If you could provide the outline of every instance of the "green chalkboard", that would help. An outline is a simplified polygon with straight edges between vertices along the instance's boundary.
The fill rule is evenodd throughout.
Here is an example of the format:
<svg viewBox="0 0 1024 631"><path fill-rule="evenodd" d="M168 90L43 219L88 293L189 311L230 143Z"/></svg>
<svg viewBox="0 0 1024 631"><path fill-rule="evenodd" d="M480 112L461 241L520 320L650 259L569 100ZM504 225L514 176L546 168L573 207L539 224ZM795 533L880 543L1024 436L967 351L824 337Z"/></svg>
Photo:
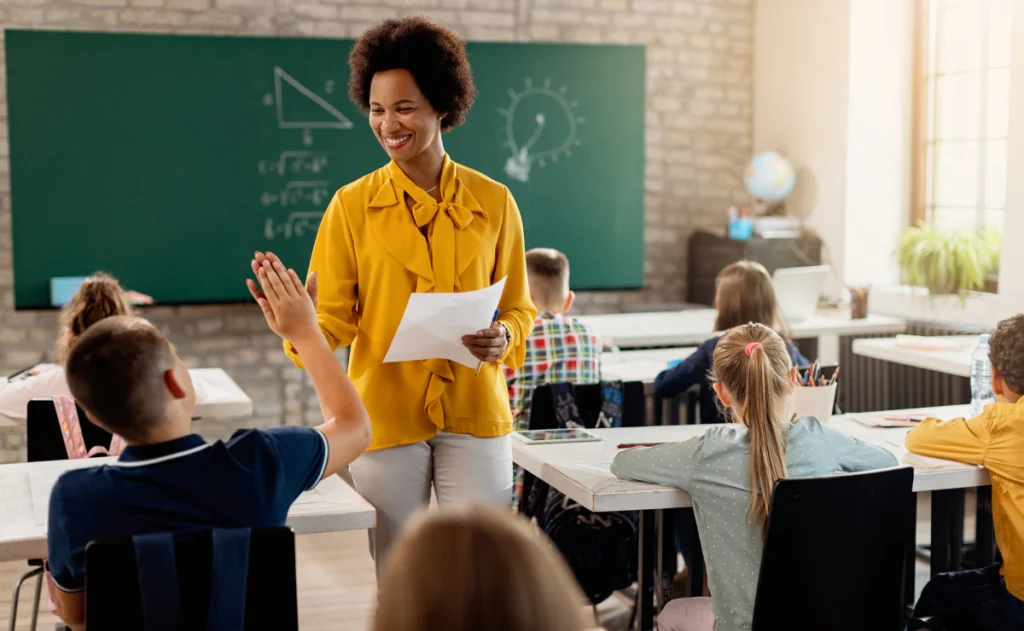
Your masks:
<svg viewBox="0 0 1024 631"><path fill-rule="evenodd" d="M335 189L384 164L387 160L358 109L347 98L349 40L117 34L7 30L6 35L7 87L10 133L15 301L17 309L48 307L50 278L86 275L104 269L161 303L225 302L247 298L243 279L253 250L271 248L297 269L306 266L320 216ZM470 43L468 48L479 95L465 125L445 137L446 150L455 159L508 185L522 210L528 247L545 246L565 250L573 264L573 287L580 289L625 288L642 286L645 64L643 47L538 44Z"/></svg>

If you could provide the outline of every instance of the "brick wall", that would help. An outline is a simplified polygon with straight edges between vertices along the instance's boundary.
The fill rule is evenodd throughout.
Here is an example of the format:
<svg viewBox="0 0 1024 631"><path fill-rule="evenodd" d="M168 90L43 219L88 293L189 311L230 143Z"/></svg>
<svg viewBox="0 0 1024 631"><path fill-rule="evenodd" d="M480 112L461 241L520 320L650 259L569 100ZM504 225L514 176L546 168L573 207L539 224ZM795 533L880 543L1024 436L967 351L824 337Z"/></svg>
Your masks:
<svg viewBox="0 0 1024 631"><path fill-rule="evenodd" d="M582 311L609 311L627 302L680 301L685 289L685 243L693 229L720 226L726 206L746 202L739 176L751 149L753 0L43 0L0 0L0 22L4 27L146 32L353 37L382 18L414 14L427 15L472 40L634 43L647 45L647 128L645 218L645 291L585 294L577 301ZM256 306L153 308L145 313L168 333L190 366L223 366L254 400L256 417L239 423L202 421L196 428L209 437L225 437L235 425L265 426L316 422L319 414L312 389L302 373L285 361L276 338L266 330ZM5 66L0 62L0 238L0 375L46 358L54 341L55 313L28 313L12 311L10 188ZM18 460L25 434L20 428L0 428L0 462Z"/></svg>

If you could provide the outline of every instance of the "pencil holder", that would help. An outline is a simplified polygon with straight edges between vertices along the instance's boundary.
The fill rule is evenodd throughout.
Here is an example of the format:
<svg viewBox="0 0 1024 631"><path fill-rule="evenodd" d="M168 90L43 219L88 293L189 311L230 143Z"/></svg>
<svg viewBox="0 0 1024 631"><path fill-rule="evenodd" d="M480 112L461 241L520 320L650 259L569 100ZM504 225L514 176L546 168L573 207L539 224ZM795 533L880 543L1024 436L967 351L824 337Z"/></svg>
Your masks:
<svg viewBox="0 0 1024 631"><path fill-rule="evenodd" d="M789 400L786 416L787 420L807 415L813 416L823 423L828 423L833 413L837 388L837 384L816 387L800 386L795 388Z"/></svg>
<svg viewBox="0 0 1024 631"><path fill-rule="evenodd" d="M854 287L850 288L851 304L851 319L865 319L868 315L868 295L870 287Z"/></svg>

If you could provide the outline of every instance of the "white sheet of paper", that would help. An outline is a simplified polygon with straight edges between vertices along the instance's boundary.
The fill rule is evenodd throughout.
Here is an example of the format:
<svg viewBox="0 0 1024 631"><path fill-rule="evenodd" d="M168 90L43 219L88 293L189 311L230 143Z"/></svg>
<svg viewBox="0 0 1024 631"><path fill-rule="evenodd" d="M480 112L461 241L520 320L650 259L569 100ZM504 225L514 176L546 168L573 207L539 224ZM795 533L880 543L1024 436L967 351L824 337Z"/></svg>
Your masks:
<svg viewBox="0 0 1024 631"><path fill-rule="evenodd" d="M488 288L473 291L456 293L412 293L402 319L384 361L386 363L432 359L447 359L475 369L479 361L462 344L461 337L489 327L500 300L505 283L504 278Z"/></svg>

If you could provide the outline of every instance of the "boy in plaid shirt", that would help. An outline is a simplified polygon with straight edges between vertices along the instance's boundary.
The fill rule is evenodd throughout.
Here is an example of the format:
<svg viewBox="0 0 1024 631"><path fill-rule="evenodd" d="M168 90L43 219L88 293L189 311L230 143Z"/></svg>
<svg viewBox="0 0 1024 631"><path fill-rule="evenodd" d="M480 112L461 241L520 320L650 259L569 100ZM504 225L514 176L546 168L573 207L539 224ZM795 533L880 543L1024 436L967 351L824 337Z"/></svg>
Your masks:
<svg viewBox="0 0 1024 631"><path fill-rule="evenodd" d="M551 383L595 384L600 382L601 368L601 346L599 338L589 326L563 315L572 305L575 295L569 288L569 262L564 254L554 249L538 248L526 253L529 286L532 300L538 311L533 331L526 341L525 363L519 370L505 369L515 430L528 429L530 410L534 388ZM517 467L514 494L514 504L519 499L522 483L522 472Z"/></svg>

